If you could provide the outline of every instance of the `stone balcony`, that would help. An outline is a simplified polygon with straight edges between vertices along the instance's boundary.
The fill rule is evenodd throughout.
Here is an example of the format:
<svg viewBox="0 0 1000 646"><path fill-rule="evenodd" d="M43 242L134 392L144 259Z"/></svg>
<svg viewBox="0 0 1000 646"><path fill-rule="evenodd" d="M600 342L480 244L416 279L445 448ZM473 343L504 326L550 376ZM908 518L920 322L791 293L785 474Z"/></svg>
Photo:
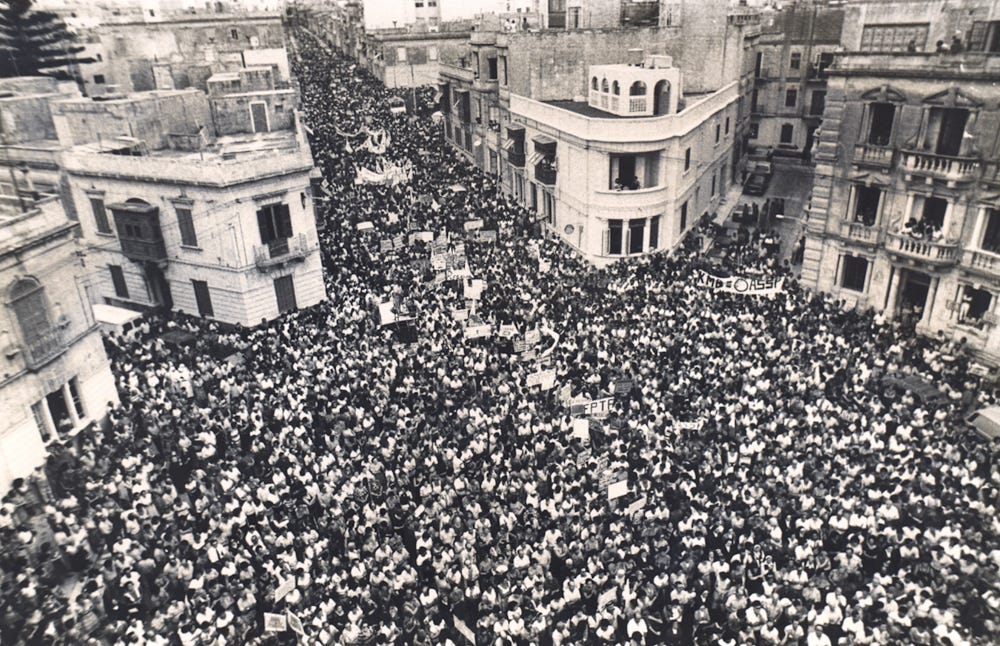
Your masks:
<svg viewBox="0 0 1000 646"><path fill-rule="evenodd" d="M980 169L980 160L972 157L954 157L925 152L903 150L901 154L901 167L906 179L913 180L918 178L926 180L938 180L947 182L949 186L975 181L979 175Z"/></svg>
<svg viewBox="0 0 1000 646"><path fill-rule="evenodd" d="M894 149L887 147L864 143L855 145L852 162L855 166L864 167L872 167L887 170L892 166L894 155Z"/></svg>
<svg viewBox="0 0 1000 646"><path fill-rule="evenodd" d="M990 278L1000 278L1000 254L977 249L968 249L963 251L961 261L963 267Z"/></svg>
<svg viewBox="0 0 1000 646"><path fill-rule="evenodd" d="M254 247L254 261L259 271L267 272L275 268L283 266L291 262L303 261L312 251L305 234L300 234L289 238L277 239L266 245L262 245Z"/></svg>
<svg viewBox="0 0 1000 646"><path fill-rule="evenodd" d="M840 237L854 242L875 246L881 243L883 239L884 229L875 225L869 226L862 223L843 220L840 223Z"/></svg>
<svg viewBox="0 0 1000 646"><path fill-rule="evenodd" d="M906 234L896 233L887 233L885 240L885 247L887 252L900 259L916 261L917 265L921 264L941 267L955 264L960 258L960 245L956 242L938 242L916 239Z"/></svg>

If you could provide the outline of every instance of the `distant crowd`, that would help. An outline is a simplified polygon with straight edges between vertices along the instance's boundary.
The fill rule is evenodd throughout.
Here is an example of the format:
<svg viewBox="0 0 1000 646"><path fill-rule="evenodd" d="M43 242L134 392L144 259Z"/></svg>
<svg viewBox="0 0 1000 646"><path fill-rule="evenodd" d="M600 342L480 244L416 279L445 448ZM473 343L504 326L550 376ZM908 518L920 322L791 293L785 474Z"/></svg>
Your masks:
<svg viewBox="0 0 1000 646"><path fill-rule="evenodd" d="M433 88L420 88L405 114L389 113L390 91L308 31L293 32L291 47L314 157L325 179L316 207L329 301L248 331L183 316L149 318L134 332L107 341L121 399L106 430L94 427L53 448L44 477L18 483L0 509L0 644L369 644L376 645L776 644L819 646L850 644L987 645L1000 641L999 444L980 441L960 420L967 407L989 403L961 348L923 341L901 324L803 290L783 269L761 260L710 266L695 245L595 269L540 231L536 215L515 202L444 142ZM775 277L776 293L750 295L713 290L703 276L751 273ZM359 170L407 166L413 174L400 182L358 183ZM934 397L905 388L915 380L933 385ZM371 131L388 147L364 145Z"/></svg>

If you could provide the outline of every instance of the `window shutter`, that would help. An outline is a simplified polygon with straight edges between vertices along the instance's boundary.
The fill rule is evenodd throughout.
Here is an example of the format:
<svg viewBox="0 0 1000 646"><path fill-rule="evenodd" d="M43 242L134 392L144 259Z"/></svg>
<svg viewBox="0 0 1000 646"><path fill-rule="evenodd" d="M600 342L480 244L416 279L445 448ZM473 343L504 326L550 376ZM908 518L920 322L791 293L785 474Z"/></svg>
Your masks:
<svg viewBox="0 0 1000 646"><path fill-rule="evenodd" d="M606 230L602 232L603 251L603 255L609 255L610 247L610 230Z"/></svg>
<svg viewBox="0 0 1000 646"><path fill-rule="evenodd" d="M266 244L275 238L270 216L271 210L268 206L257 211L257 216L260 235L262 243Z"/></svg>
<svg viewBox="0 0 1000 646"><path fill-rule="evenodd" d="M290 214L290 210L288 204L281 204L275 206L277 217L278 236L284 238L289 238L293 235Z"/></svg>

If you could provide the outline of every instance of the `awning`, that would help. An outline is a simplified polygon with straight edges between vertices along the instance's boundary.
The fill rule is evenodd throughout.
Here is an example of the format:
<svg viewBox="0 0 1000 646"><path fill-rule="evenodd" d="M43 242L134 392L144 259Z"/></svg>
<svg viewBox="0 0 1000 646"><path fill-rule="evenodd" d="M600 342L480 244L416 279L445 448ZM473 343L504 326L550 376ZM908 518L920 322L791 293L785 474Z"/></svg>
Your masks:
<svg viewBox="0 0 1000 646"><path fill-rule="evenodd" d="M543 135L537 135L531 139L534 143L534 148L537 153L540 153L546 156L554 156L555 154L557 141L550 137Z"/></svg>
<svg viewBox="0 0 1000 646"><path fill-rule="evenodd" d="M967 417L966 421L980 433L985 439L992 440L1000 437L1000 405L979 410Z"/></svg>
<svg viewBox="0 0 1000 646"><path fill-rule="evenodd" d="M524 126L515 122L510 122L507 126L508 135L512 137L523 137L525 130Z"/></svg>

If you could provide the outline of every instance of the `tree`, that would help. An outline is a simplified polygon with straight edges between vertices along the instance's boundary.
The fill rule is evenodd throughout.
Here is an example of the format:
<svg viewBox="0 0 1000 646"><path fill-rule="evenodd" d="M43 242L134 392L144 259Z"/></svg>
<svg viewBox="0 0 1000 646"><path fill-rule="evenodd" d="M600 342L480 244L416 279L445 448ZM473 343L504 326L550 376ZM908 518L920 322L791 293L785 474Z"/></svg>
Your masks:
<svg viewBox="0 0 1000 646"><path fill-rule="evenodd" d="M77 57L85 48L76 44L74 35L69 32L61 18L54 13L30 9L34 0L0 0L0 77L46 75L64 79L72 78L71 69L79 63L92 62L92 60Z"/></svg>

